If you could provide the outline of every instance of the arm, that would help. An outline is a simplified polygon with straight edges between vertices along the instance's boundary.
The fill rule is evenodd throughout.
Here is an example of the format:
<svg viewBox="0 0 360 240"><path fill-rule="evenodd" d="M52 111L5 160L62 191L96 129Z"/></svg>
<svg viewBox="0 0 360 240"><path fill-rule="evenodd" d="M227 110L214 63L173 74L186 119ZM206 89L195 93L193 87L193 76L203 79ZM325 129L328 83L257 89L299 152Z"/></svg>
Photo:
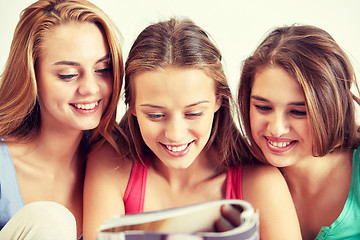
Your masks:
<svg viewBox="0 0 360 240"><path fill-rule="evenodd" d="M284 178L278 169L270 166L259 166L244 166L243 170L242 185L244 201L245 200L249 201L259 212L260 216L260 234L262 240L274 239L278 240L285 239L301 239L301 234L298 220L295 208L288 188Z"/></svg>
<svg viewBox="0 0 360 240"><path fill-rule="evenodd" d="M132 164L131 162L122 158L109 145L105 144L102 148L89 156L86 169L84 188L84 217L83 234L84 240L96 240L96 231L103 223L116 215L125 213L123 201L123 193L126 187Z"/></svg>

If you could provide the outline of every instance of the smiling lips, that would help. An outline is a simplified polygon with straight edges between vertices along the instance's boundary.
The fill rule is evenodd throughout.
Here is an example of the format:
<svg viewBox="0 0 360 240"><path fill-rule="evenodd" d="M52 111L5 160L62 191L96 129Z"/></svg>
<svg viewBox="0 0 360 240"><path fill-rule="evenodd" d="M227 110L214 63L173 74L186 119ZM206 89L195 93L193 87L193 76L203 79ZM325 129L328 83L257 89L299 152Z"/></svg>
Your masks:
<svg viewBox="0 0 360 240"><path fill-rule="evenodd" d="M97 102L88 103L84 104L85 103L77 103L71 104L75 109L80 110L91 111L96 109L99 104L99 101L95 101Z"/></svg>
<svg viewBox="0 0 360 240"><path fill-rule="evenodd" d="M265 137L268 148L272 151L278 153L285 152L292 148L292 147L297 142L292 140L286 139L277 139L273 138Z"/></svg>
<svg viewBox="0 0 360 240"><path fill-rule="evenodd" d="M174 157L181 157L187 154L189 151L190 145L194 142L191 142L186 144L180 145L170 145L162 144L164 148L168 153L170 155Z"/></svg>
<svg viewBox="0 0 360 240"><path fill-rule="evenodd" d="M184 150L188 145L189 144L185 144L180 146L175 146L165 145L168 150L175 152L180 152Z"/></svg>

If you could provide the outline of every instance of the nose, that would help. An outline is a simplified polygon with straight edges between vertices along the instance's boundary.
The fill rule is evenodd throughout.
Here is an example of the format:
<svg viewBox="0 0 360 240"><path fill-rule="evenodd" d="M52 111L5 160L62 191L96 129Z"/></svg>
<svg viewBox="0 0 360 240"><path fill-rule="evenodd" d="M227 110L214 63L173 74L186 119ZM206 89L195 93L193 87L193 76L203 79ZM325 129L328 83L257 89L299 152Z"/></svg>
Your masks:
<svg viewBox="0 0 360 240"><path fill-rule="evenodd" d="M79 83L78 92L82 95L92 95L98 93L100 89L98 83L96 76L90 73L85 73L81 79L79 79Z"/></svg>
<svg viewBox="0 0 360 240"><path fill-rule="evenodd" d="M268 123L268 130L269 130L271 135L275 137L280 137L286 134L290 131L290 125L288 120L286 114L281 112L279 113L275 112L277 113L272 114Z"/></svg>
<svg viewBox="0 0 360 240"><path fill-rule="evenodd" d="M165 136L170 143L181 143L181 141L186 132L186 124L187 126L186 120L179 116L174 116L167 120L167 122L165 132Z"/></svg>

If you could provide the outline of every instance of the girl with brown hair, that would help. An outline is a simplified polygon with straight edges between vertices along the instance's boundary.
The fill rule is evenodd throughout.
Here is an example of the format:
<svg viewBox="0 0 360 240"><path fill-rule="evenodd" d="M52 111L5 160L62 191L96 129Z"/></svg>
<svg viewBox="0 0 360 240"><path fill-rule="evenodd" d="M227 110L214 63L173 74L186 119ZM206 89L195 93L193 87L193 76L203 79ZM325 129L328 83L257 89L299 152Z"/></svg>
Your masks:
<svg viewBox="0 0 360 240"><path fill-rule="evenodd" d="M303 239L360 239L360 189L359 185L360 173L360 138L359 127L356 122L355 104L360 104L360 100L351 90L359 92L353 68L346 54L326 31L313 26L292 26L278 28L272 31L249 58L244 61L238 93L238 101L242 117L242 123L249 138L251 150L259 160L280 168L288 184L298 215Z"/></svg>
<svg viewBox="0 0 360 240"><path fill-rule="evenodd" d="M222 66L222 56L205 31L189 20L171 20L152 24L142 31L131 48L125 67L125 99L128 109L120 124L129 140L129 145L120 145L122 155L118 154L112 147L105 145L89 158L86 175L84 193L84 239L95 239L97 229L102 223L115 215L151 211L226 198L247 199L255 208L260 210L260 231L261 239L301 239L294 207L284 179L276 168L268 166L255 164L255 160L246 147L245 141L232 118L233 100ZM223 224L218 224L219 229L227 229ZM240 224L238 219L235 224Z"/></svg>

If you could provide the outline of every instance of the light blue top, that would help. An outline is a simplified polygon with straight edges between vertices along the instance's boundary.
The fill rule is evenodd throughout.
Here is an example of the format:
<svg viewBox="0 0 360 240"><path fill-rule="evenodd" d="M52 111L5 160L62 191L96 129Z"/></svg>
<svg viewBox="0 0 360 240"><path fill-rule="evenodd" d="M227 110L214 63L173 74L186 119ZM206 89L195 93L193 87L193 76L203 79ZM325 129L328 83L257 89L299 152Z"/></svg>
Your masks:
<svg viewBox="0 0 360 240"><path fill-rule="evenodd" d="M0 137L0 231L5 225L16 213L18 211L25 206L20 190L14 165L8 148L5 142ZM77 240L82 240L82 235L81 237Z"/></svg>
<svg viewBox="0 0 360 240"><path fill-rule="evenodd" d="M360 175L360 146L353 154L353 160L352 171L351 184L349 194L343 209L341 213L337 219L329 226L323 227L316 238L316 240L320 240L324 239L331 240L351 240L360 239Z"/></svg>
<svg viewBox="0 0 360 240"><path fill-rule="evenodd" d="M10 219L13 215L25 205L20 191L16 174L14 165L8 148L0 137L0 231L4 226Z"/></svg>

